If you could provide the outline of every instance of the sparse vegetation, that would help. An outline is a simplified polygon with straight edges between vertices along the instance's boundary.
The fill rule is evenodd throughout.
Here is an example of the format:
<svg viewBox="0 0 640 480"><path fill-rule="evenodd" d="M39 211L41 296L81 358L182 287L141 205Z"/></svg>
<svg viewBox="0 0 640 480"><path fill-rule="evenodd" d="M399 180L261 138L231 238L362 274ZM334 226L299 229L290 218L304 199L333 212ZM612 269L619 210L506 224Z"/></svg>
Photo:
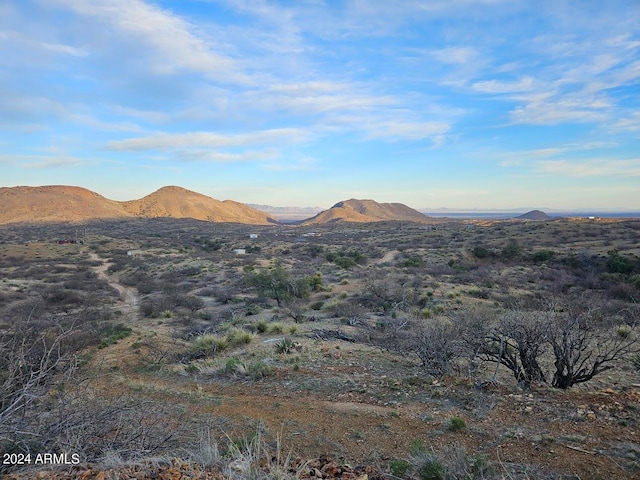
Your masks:
<svg viewBox="0 0 640 480"><path fill-rule="evenodd" d="M304 226L277 230L264 226L249 255L236 256L231 248L247 246L247 226L223 225L212 233L199 222L160 219L133 224L113 222L92 226L96 233L71 255L60 247L29 247L44 232L36 227L5 227L0 250L0 354L5 369L0 369L0 447L7 452L79 451L84 461L125 467L150 452L165 455L180 453L204 467L228 474L247 442L231 443L223 432L236 439L259 430L262 448L275 451L271 432L281 429L281 442L294 452L287 465L303 469L293 458L311 459L321 451L341 456L353 464L372 463L381 470L403 478L552 478L570 473L589 477L588 469L571 455L573 449L608 452L600 464L610 479L633 476L637 409L637 375L640 370L637 242L628 233L639 231L638 222L584 223L560 220L534 224L499 222L468 229L454 223L431 229L410 225L314 227L315 237L304 237ZM551 441L558 462L543 469L534 455L522 465L527 452L543 452ZM303 467L329 471L330 458ZM256 419L269 424L255 430ZM279 461L270 464L275 470L285 465ZM344 428L332 428L337 417ZM453 438L459 447L447 448ZM128 250L144 252L128 257Z"/></svg>

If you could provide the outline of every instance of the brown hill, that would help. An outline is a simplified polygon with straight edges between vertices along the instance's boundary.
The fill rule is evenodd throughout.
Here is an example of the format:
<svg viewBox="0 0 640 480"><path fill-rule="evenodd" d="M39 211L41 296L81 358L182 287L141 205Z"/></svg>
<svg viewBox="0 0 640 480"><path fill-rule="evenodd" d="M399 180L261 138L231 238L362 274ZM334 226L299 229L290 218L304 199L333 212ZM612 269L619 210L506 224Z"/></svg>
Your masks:
<svg viewBox="0 0 640 480"><path fill-rule="evenodd" d="M214 222L229 222L251 224L267 224L278 223L273 217L240 203L232 201L221 201L178 187L164 187L142 199L123 202L113 201L84 188L69 186L51 186L29 187L0 187L0 224L24 222L58 222L135 217L151 218L156 217L191 218Z"/></svg>
<svg viewBox="0 0 640 480"><path fill-rule="evenodd" d="M55 185L34 187L21 186L9 188L5 187L0 188L0 224L28 222L81 221L99 218L116 218L128 216L120 202L110 200L92 191L80 187Z"/></svg>
<svg viewBox="0 0 640 480"><path fill-rule="evenodd" d="M339 202L331 208L303 222L303 225L312 225L333 223L340 222L356 222L360 223L369 222L392 221L406 221L422 223L429 223L432 219L413 209L401 203L379 203L372 200L364 200L350 199L350 200Z"/></svg>
<svg viewBox="0 0 640 480"><path fill-rule="evenodd" d="M264 224L277 223L277 220L263 212L254 209L244 204L229 200L221 201L212 198L177 186L166 186L138 200L122 202L125 211L133 216L148 218L160 217L189 218L214 222L227 222L253 224Z"/></svg>
<svg viewBox="0 0 640 480"><path fill-rule="evenodd" d="M529 220L541 221L542 220L549 220L553 217L551 217L544 212L540 210L532 210L522 215L515 217L516 219Z"/></svg>

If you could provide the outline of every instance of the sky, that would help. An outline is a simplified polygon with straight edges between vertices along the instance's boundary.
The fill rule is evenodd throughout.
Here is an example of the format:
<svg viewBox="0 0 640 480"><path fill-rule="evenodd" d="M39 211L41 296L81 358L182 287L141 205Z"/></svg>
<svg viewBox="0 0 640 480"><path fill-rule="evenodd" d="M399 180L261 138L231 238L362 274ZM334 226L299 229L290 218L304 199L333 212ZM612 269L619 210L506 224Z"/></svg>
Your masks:
<svg viewBox="0 0 640 480"><path fill-rule="evenodd" d="M640 210L640 0L295 0L0 0L0 186L78 185L115 200L137 199L165 185L178 185L216 198L277 206L315 206L325 208L352 197L404 203L414 208L488 209L531 208L570 210Z"/></svg>

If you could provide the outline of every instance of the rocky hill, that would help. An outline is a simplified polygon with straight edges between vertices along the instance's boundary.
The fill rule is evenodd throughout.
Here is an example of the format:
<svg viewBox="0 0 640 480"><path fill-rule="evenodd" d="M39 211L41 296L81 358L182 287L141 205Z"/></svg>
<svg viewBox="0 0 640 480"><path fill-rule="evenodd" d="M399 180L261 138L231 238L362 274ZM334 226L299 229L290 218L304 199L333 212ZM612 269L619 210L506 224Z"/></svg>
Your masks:
<svg viewBox="0 0 640 480"><path fill-rule="evenodd" d="M401 203L379 203L373 200L366 200L350 199L336 204L332 207L303 222L303 225L310 225L327 224L339 222L359 222L357 223L388 221L406 221L422 223L430 223L434 220L411 208Z"/></svg>
<svg viewBox="0 0 640 480"><path fill-rule="evenodd" d="M71 186L44 186L34 187L21 186L9 188L5 187L0 188L0 224L27 222L43 222L82 221L100 218L101 219L116 218L128 216L120 202L110 200L94 192L84 188Z"/></svg>
<svg viewBox="0 0 640 480"><path fill-rule="evenodd" d="M57 185L53 186L0 188L0 224L27 222L58 222L137 217L148 218L162 217L189 218L214 222L226 222L263 225L277 223L276 218L240 203L228 200L220 201L204 195L175 186L164 187L153 193L138 200L120 202L108 199L92 191L79 187Z"/></svg>
<svg viewBox="0 0 640 480"><path fill-rule="evenodd" d="M549 220L552 218L544 212L540 210L532 210L522 215L515 217L516 219L525 220L534 220L538 221Z"/></svg>
<svg viewBox="0 0 640 480"><path fill-rule="evenodd" d="M161 217L186 218L215 222L225 222L255 224L261 224L278 223L273 217L243 204L229 200L221 201L212 198L177 186L166 186L140 199L122 203L124 210L129 214L136 217L151 218Z"/></svg>

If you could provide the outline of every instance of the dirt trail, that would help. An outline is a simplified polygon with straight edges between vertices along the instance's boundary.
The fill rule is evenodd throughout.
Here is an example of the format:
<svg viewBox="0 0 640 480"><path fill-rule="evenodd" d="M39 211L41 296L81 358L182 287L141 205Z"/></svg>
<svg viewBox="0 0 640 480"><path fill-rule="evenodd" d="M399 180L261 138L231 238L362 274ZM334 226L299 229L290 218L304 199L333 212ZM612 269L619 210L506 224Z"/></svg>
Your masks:
<svg viewBox="0 0 640 480"><path fill-rule="evenodd" d="M392 261L398 253L401 253L397 250L393 250L385 253L385 254L382 258L378 259L375 263L378 264L387 263Z"/></svg>
<svg viewBox="0 0 640 480"><path fill-rule="evenodd" d="M90 258L95 261L99 261L103 262L100 266L94 267L94 271L98 274L98 276L108 282L110 286L118 291L123 302L132 307L136 310L136 314L139 309L139 301L137 291L136 289L122 285L107 275L107 271L111 264L100 257L94 252L89 252Z"/></svg>

